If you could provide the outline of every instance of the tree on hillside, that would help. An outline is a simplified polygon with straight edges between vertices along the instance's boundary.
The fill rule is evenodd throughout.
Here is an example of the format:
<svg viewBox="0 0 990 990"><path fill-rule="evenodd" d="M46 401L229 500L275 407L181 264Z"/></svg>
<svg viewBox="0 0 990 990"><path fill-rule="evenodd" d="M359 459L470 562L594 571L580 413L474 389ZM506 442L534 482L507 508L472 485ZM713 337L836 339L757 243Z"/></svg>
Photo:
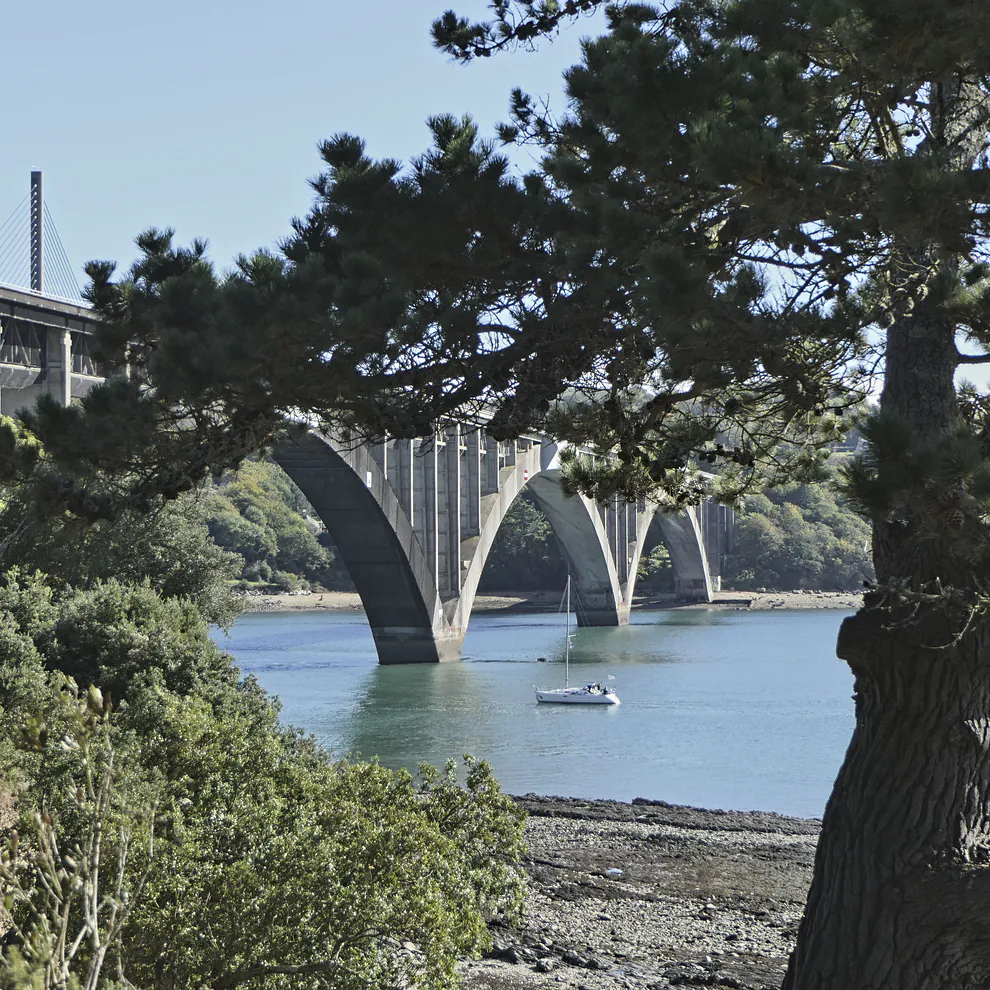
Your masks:
<svg viewBox="0 0 990 990"><path fill-rule="evenodd" d="M549 521L538 505L524 494L511 505L501 525L488 557L479 587L480 593L509 590L514 591L562 588L566 582L567 570L552 532Z"/></svg>
<svg viewBox="0 0 990 990"><path fill-rule="evenodd" d="M844 409L862 397L862 373L883 366L882 411L863 427L870 452L846 472L849 496L872 521L876 584L861 613L844 623L837 648L856 676L857 727L825 816L811 892L786 980L788 989L985 987L990 979L982 920L990 897L990 769L982 736L990 715L990 545L987 399L953 387L958 366L989 361L990 266L985 261L990 6L966 0L673 0L662 9L633 3L608 6L608 33L585 44L582 63L566 74L571 110L556 120L519 92L503 139L532 143L543 155L539 171L520 180L468 120L432 119L434 147L410 165L369 159L360 140L341 134L325 143L315 205L277 258L260 253L223 278L205 261L203 245L177 249L166 232L143 235L140 261L118 282L110 265L91 265L92 297L106 318L102 357L135 370L68 411L44 404L29 419L48 451L47 471L70 511L95 516L173 496L272 438L289 413L372 436L429 433L439 417L483 401L494 411L493 431L505 437L542 421L566 439L594 443L613 459L572 465L571 482L591 494L695 498L701 486L690 472L699 461L720 467L723 496L816 475ZM438 43L465 60L550 34L568 18L603 5L589 0L496 0L491 26L445 15L434 28Z"/></svg>
<svg viewBox="0 0 990 990"><path fill-rule="evenodd" d="M220 546L240 555L245 562L241 575L244 581L275 585L291 591L304 580L327 588L350 587L349 578L330 547L328 534L321 531L311 508L299 490L277 465L263 460L252 459L244 462L237 473L210 487L200 498L198 507L213 539Z"/></svg>
<svg viewBox="0 0 990 990"><path fill-rule="evenodd" d="M731 552L727 556L722 574L723 587L751 590L761 589L786 590L805 588L811 589L861 591L865 582L873 581L874 575L869 556L870 528L866 521L836 500L835 493L828 485L812 483L775 489L747 498L736 514L736 528Z"/></svg>

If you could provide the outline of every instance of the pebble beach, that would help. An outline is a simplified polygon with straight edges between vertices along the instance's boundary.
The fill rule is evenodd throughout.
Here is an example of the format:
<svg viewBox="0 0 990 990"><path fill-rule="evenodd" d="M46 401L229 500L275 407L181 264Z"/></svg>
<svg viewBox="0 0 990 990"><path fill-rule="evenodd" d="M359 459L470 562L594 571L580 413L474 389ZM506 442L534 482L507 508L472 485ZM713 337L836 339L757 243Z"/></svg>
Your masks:
<svg viewBox="0 0 990 990"><path fill-rule="evenodd" d="M526 866L531 885L528 911L520 927L494 929L495 946L487 959L460 964L465 986L471 990L652 988L695 986L766 990L779 987L807 893L820 822L765 813L709 811L638 800L629 804L528 796L517 799L530 815L525 831L530 851Z"/></svg>

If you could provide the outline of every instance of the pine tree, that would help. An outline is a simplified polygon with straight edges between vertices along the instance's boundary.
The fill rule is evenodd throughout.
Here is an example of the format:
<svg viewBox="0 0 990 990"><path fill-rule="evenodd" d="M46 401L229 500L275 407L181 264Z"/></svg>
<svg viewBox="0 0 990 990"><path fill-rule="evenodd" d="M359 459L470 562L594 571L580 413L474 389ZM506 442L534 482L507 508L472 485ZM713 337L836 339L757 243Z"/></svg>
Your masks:
<svg viewBox="0 0 990 990"><path fill-rule="evenodd" d="M609 367L610 387L636 384L661 352L670 378L707 387L694 401L706 407L755 378L773 378L758 418L776 389L783 404L826 407L839 392L823 370L843 379L872 352L884 376L880 413L866 426L870 452L846 473L846 492L872 521L877 582L861 611L843 624L837 649L856 675L856 730L826 811L810 895L784 986L789 990L881 988L920 990L990 986L985 917L990 900L990 773L986 729L990 713L987 403L976 391L953 388L959 366L989 362L987 236L990 7L959 0L728 0L684 0L661 11L636 3L611 7L609 34L585 44L584 61L567 75L572 112L556 122L517 93L509 138L533 140L544 148L546 183L589 223L589 239L603 247L591 264L617 271L633 314L628 340L644 342L638 369ZM447 13L434 27L437 43L464 60L539 38L593 3L494 3L495 22L478 25ZM632 408L606 438L650 455L663 445L664 425Z"/></svg>
<svg viewBox="0 0 990 990"><path fill-rule="evenodd" d="M715 465L723 495L817 475L827 446L882 372L881 413L864 427L870 453L846 472L847 495L872 521L876 581L861 612L843 624L837 650L855 674L857 727L824 818L812 889L785 984L788 990L936 990L990 986L985 911L990 901L990 526L989 405L976 390L954 388L957 368L990 361L990 266L987 262L990 5L964 0L673 0L662 9L633 3L608 6L608 33L585 44L582 62L567 74L570 111L558 119L518 92L502 140L533 144L543 156L539 170L516 181L508 162L469 120L432 119L434 147L410 165L371 160L358 139L342 134L324 143L313 211L296 224L280 258L259 253L222 277L206 264L201 247L175 249L167 232L142 237L142 260L119 282L108 265L91 265L92 296L106 318L102 357L133 372L72 410L40 409L30 423L44 443L46 492L83 514L175 494L267 443L291 416L372 437L429 433L439 418L485 403L500 437L540 424L568 440L595 445L610 457L571 466L571 484L591 494L694 499L703 488L692 468ZM448 12L434 26L437 43L464 60L537 41L600 4L583 0L496 0L492 24L473 24Z"/></svg>

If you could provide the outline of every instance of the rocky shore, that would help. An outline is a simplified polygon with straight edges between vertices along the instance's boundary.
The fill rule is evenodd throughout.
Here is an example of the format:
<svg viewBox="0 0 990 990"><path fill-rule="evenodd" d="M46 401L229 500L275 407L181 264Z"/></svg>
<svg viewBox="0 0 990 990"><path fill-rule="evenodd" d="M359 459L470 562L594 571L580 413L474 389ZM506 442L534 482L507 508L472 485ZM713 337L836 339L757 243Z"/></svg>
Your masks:
<svg viewBox="0 0 990 990"><path fill-rule="evenodd" d="M780 985L806 895L820 822L770 814L709 811L640 800L630 804L528 796L517 800L530 814L526 832L531 893L527 915L519 928L495 928L495 946L487 959L460 964L466 990L528 990L541 987L592 990L623 987L656 990L682 986L766 990Z"/></svg>
<svg viewBox="0 0 990 990"><path fill-rule="evenodd" d="M642 597L635 600L633 609L698 608L720 608L749 610L788 609L858 609L863 598L858 593L805 591L779 592L717 592L713 603L687 604L676 602L673 597ZM359 594L348 592L315 592L266 595L250 594L244 596L245 610L253 612L298 611L329 611L362 610ZM473 612L515 612L556 611L560 602L560 591L526 593L505 593L476 597Z"/></svg>

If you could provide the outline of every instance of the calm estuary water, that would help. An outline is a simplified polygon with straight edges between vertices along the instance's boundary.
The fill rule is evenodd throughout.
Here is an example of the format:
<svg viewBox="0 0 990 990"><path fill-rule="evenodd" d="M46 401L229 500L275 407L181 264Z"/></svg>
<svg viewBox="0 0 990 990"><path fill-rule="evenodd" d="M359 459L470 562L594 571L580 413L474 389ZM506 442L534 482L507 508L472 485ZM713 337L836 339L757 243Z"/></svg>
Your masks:
<svg viewBox="0 0 990 990"><path fill-rule="evenodd" d="M838 625L847 613L837 611L739 612L694 610L635 613L628 628L578 630L573 637L571 677L604 681L610 673L623 704L617 707L536 705L532 686L563 683L564 617L555 615L476 615L471 621L463 663L386 668L377 665L372 638L362 612L246 614L221 641L247 672L283 702L283 719L316 734L336 755L378 756L385 766L414 768L420 759L438 763L467 752L491 761L506 791L631 800L635 796L710 807L770 810L805 816L820 816L853 727L852 675L833 655Z"/></svg>

